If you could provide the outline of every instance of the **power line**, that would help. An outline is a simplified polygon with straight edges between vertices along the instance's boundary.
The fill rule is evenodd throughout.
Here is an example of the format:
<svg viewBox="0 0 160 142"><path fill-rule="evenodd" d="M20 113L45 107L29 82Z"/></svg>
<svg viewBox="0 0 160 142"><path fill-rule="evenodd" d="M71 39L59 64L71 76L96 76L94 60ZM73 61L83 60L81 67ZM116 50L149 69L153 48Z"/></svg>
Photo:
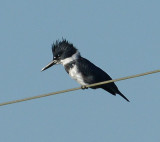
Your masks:
<svg viewBox="0 0 160 142"><path fill-rule="evenodd" d="M72 91L79 90L85 88L93 87L96 86L109 83L113 82L122 81L120 80L125 80L138 77L147 75L156 73L160 72L160 70L156 70L152 71L144 73L134 75L120 78L112 80L110 80L102 82L97 83L84 86L82 87L84 88L80 87L74 88L65 90L57 91L58 92L53 92L49 93L36 96L26 98L15 100L2 103L0 103L0 106L8 105L11 104L21 102L35 99L49 96L63 93Z"/></svg>

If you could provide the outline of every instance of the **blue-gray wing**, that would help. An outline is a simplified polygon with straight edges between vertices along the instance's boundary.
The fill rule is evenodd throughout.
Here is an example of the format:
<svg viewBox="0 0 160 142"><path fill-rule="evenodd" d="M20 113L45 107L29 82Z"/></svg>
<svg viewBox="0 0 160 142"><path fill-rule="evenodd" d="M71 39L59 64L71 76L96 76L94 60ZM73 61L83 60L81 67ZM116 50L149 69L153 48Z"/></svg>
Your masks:
<svg viewBox="0 0 160 142"><path fill-rule="evenodd" d="M111 80L112 79L108 74L98 67L92 63L88 60L84 58L81 57L81 58L77 60L76 64L78 65L79 69L83 76L85 80L84 81L89 84L100 82L108 80ZM109 84L113 84L115 83L111 83Z"/></svg>

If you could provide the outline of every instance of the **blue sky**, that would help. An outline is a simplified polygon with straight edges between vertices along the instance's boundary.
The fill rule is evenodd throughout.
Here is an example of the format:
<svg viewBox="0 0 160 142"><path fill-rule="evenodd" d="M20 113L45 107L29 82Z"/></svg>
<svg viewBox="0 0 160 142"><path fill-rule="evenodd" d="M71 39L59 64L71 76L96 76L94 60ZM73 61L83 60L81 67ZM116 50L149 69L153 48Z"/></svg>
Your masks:
<svg viewBox="0 0 160 142"><path fill-rule="evenodd" d="M160 20L159 16L160 10L160 1L156 0L136 0L132 1L128 0L78 0L70 0L66 1L62 0L48 0L44 1L40 0L13 0L1 0L0 5L0 62L1 68L0 79L1 83L0 87L1 93L0 98L0 102L4 102L42 94L71 88L80 86L73 79L72 81L61 65L55 66L43 72L39 72L52 58L51 45L54 41L63 37L73 43L80 51L82 56L88 59L107 72L112 78L116 78L159 69L160 49ZM95 142L99 141L104 142L108 141L115 142L119 141L128 142L143 142L160 141L159 129L160 125L159 103L160 97L159 90L160 92L160 73L123 81L116 83L119 88L131 102L129 103L124 100L119 96L113 96L101 89L95 90L89 89L84 91L80 90L20 103L0 107L0 135L1 141L6 142L14 141L19 142L30 142L34 141L43 142L48 142L52 141L57 142L80 142L84 141L91 142Z"/></svg>

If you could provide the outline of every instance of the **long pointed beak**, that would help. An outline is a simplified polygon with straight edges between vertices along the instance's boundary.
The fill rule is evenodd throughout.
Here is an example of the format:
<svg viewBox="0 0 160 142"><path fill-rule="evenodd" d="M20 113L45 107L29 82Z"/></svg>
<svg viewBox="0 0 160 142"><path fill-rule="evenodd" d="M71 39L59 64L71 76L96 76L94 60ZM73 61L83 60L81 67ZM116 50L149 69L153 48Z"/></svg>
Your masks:
<svg viewBox="0 0 160 142"><path fill-rule="evenodd" d="M50 63L40 70L43 71L56 64L57 62L57 60L52 60Z"/></svg>

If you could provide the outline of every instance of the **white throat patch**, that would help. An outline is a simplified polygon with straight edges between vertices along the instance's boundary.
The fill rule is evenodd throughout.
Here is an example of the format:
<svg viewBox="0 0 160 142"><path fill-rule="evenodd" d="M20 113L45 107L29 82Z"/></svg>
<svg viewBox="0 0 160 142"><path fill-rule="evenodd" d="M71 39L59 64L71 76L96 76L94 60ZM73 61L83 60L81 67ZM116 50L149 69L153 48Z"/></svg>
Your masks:
<svg viewBox="0 0 160 142"><path fill-rule="evenodd" d="M77 52L70 57L65 59L61 60L61 63L63 66L79 58L80 54L78 50Z"/></svg>

